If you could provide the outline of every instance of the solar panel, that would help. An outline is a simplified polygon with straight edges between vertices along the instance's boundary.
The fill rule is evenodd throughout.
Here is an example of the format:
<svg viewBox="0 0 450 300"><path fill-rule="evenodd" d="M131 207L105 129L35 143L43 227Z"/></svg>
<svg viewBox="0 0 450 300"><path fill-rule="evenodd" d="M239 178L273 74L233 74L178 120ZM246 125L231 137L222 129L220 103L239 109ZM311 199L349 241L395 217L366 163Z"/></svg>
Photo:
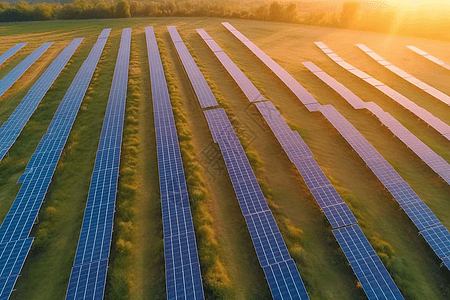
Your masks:
<svg viewBox="0 0 450 300"><path fill-rule="evenodd" d="M10 296L12 292L16 281L18 277L18 275L13 275L15 276L12 276L0 278L0 299L9 299Z"/></svg>
<svg viewBox="0 0 450 300"><path fill-rule="evenodd" d="M394 282L392 278L389 274L358 225L354 225L333 230L333 233L342 249L364 290L367 296L370 300L375 299L404 299Z"/></svg>
<svg viewBox="0 0 450 300"><path fill-rule="evenodd" d="M217 106L218 104L214 96L202 74L181 38L175 26L167 26L168 30L184 68L202 108Z"/></svg>
<svg viewBox="0 0 450 300"><path fill-rule="evenodd" d="M375 87L389 97L420 118L430 126L440 133L446 138L450 140L450 126L436 117L407 98L381 82L371 77L367 77L365 72L359 73L357 69L349 71ZM392 65L384 60L378 60L378 62L395 73L404 78L416 82L411 75ZM439 97L450 104L450 97L444 99L442 95L438 95L436 89L428 89L427 91L435 96ZM337 62L337 58L340 58L334 52L331 54L324 51L328 56L342 66L343 66L344 60ZM329 49L323 42L316 42L316 44L322 51L328 49Z"/></svg>
<svg viewBox="0 0 450 300"><path fill-rule="evenodd" d="M420 233L428 243L433 250L439 258L442 258L450 255L450 234L448 230L441 224L437 225L437 226L425 229L420 231Z"/></svg>
<svg viewBox="0 0 450 300"><path fill-rule="evenodd" d="M26 42L24 43L20 43L14 46L1 55L0 56L0 65L1 65L12 56L16 53L23 47L28 43Z"/></svg>
<svg viewBox="0 0 450 300"><path fill-rule="evenodd" d="M311 157L299 157L292 160L299 170L298 172L314 176L307 176L305 182L311 186L311 191L315 197L319 205L324 208L324 212L332 225L333 226L344 226L356 223L356 220L331 184L327 184L317 164ZM360 241L367 241L367 245L373 251L374 256L370 257L368 267L363 270L369 274L376 273L375 282L378 286L372 285L374 280L371 277L363 286L370 299L379 299L372 297L372 294L390 295L388 299L404 299L392 279L387 272L378 256L374 252L364 235L360 232ZM346 135L350 143L356 144L359 151L367 151L371 160L375 157L379 160L381 156L371 146L368 142L365 144L358 138L360 135L352 125L336 111L333 107L316 105L313 109L319 109L323 114L327 114L331 121L335 123L339 129ZM283 124L283 119L276 115L277 111L265 102L256 103L256 105L263 115L267 114L266 120L276 136L281 136L289 131ZM276 74L283 80L281 77L283 73L279 71L280 67L257 47L253 44L249 44L246 40L239 36L237 31L229 23L221 23L228 29L239 39L272 70ZM274 294L278 295L276 288L272 284L271 289ZM342 227L343 230L356 226L355 226ZM272 277L266 275L270 283ZM354 269L355 273L360 270ZM310 104L303 102L307 106ZM314 173L318 175L316 179ZM326 45L317 45L320 47ZM362 274L358 273L357 276Z"/></svg>
<svg viewBox="0 0 450 300"><path fill-rule="evenodd" d="M266 266L275 264L290 259L289 253L281 235L271 212L269 211L261 212L244 216L260 263L263 268Z"/></svg>
<svg viewBox="0 0 450 300"><path fill-rule="evenodd" d="M357 223L356 219L347 205L347 204L342 202L334 205L328 206L322 208L323 211L330 223L333 229L353 224Z"/></svg>
<svg viewBox="0 0 450 300"><path fill-rule="evenodd" d="M108 259L102 259L104 260L97 261L75 266L72 269L68 288L65 300L86 299L103 299L108 265Z"/></svg>
<svg viewBox="0 0 450 300"><path fill-rule="evenodd" d="M444 67L449 70L450 70L450 65L426 52L414 46L408 46L406 47L420 55L437 64Z"/></svg>
<svg viewBox="0 0 450 300"><path fill-rule="evenodd" d="M220 144L219 145L222 154L242 212L244 216L259 260L262 267L272 266L277 263L284 262L291 259L280 232L270 211L260 187L253 172L243 149L223 108L203 111L215 141ZM302 283L297 269L289 271L292 273L284 273L290 278L285 278L278 276L267 278L270 288L276 293L289 293L294 290L299 291L305 288ZM294 283L294 287L285 285L288 282ZM303 299L309 299L305 291ZM279 289L273 290L275 284Z"/></svg>
<svg viewBox="0 0 450 300"><path fill-rule="evenodd" d="M443 263L447 268L448 269L450 270L450 256L447 256L442 258L443 262Z"/></svg>
<svg viewBox="0 0 450 300"><path fill-rule="evenodd" d="M80 291L85 289L85 295L88 299L95 298L99 299L103 298L106 271L109 255L112 235L120 158L121 139L123 128L123 122L125 111L131 39L131 27L123 30L113 78L98 148L83 220L72 273L79 269L79 278L88 277L81 283L71 279L67 290L66 299L71 299L71 291L75 288ZM92 263L102 261L101 268ZM89 275L86 269L85 264L90 264ZM79 297L79 293L75 292L75 299Z"/></svg>
<svg viewBox="0 0 450 300"><path fill-rule="evenodd" d="M164 250L166 274L166 283L167 299L204 299L202 283L194 232L193 224L189 201L175 123L163 68L153 27L145 27L148 54L155 123L159 175L164 237ZM176 31L173 34L175 44L182 44L182 40Z"/></svg>
<svg viewBox="0 0 450 300"><path fill-rule="evenodd" d="M164 238L164 247L166 271L166 281L167 299L204 299L200 269L198 258L194 232L190 232L181 234Z"/></svg>
<svg viewBox="0 0 450 300"><path fill-rule="evenodd" d="M15 83L42 54L54 43L52 42L43 44L29 55L12 70L0 80L0 97Z"/></svg>
<svg viewBox="0 0 450 300"><path fill-rule="evenodd" d="M30 89L11 115L5 123L3 123L0 129L0 160L2 160L5 155L15 141L25 125L49 89L69 60L75 51L82 42L83 38L79 38L73 40L58 56Z"/></svg>
<svg viewBox="0 0 450 300"><path fill-rule="evenodd" d="M213 136L215 135L224 159L231 181L244 216L251 214L269 210L266 201L243 149L223 109L206 110L204 113ZM222 122L221 126L216 126L217 122ZM224 127L224 130L219 129Z"/></svg>
<svg viewBox="0 0 450 300"><path fill-rule="evenodd" d="M384 66L412 84L428 93L432 96L444 103L450 106L450 97L447 95L430 86L413 76L409 74L397 67L392 65ZM379 56L369 49L372 52L368 52L368 47L364 46L366 48L361 48L360 43L358 46L367 54L371 55L375 59L374 55ZM434 61L441 65L439 61ZM432 58L429 60L433 60Z"/></svg>
<svg viewBox="0 0 450 300"><path fill-rule="evenodd" d="M18 275L20 272L26 258L31 247L34 238L29 238L13 241L8 243L4 243L0 244L0 278Z"/></svg>
<svg viewBox="0 0 450 300"><path fill-rule="evenodd" d="M291 259L279 263L267 266L263 268L274 300L297 299L309 299L308 295L305 288L302 280L298 273L298 271L294 261Z"/></svg>

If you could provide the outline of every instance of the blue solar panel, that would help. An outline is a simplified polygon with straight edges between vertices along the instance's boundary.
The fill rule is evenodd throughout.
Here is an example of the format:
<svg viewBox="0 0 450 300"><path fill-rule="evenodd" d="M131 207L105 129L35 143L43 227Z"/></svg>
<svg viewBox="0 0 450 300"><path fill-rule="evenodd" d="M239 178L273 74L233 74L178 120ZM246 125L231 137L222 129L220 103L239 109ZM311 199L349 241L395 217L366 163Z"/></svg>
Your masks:
<svg viewBox="0 0 450 300"><path fill-rule="evenodd" d="M26 42L24 43L20 43L11 48L1 55L0 56L0 65L1 65L12 56L17 52L23 47L27 44Z"/></svg>
<svg viewBox="0 0 450 300"><path fill-rule="evenodd" d="M85 264L76 266L72 268L69 284L69 288L66 295L66 300L84 299L85 300L99 300L103 299L105 285L108 265L108 259L92 262Z"/></svg>
<svg viewBox="0 0 450 300"><path fill-rule="evenodd" d="M302 280L298 273L298 271L294 261L291 259L282 262L264 267L264 271L274 300L299 299L309 299L308 295L305 288Z"/></svg>
<svg viewBox="0 0 450 300"><path fill-rule="evenodd" d="M241 145L224 110L224 108L210 110L204 111L211 132L215 140L219 145L221 151L242 212L244 216L259 260L262 267L269 266L286 261L291 259L285 244L262 192ZM274 293L289 293L295 290L298 291L304 290L304 287L296 268L291 270L291 273L282 273L289 278L272 275L268 276L268 282ZM301 299L309 299L305 291L306 298ZM291 287L293 283L296 287ZM278 289L273 289L276 285Z"/></svg>
<svg viewBox="0 0 450 300"><path fill-rule="evenodd" d="M82 41L84 38L79 38L73 40L58 56L31 88L12 114L5 123L3 123L0 129L0 160L1 160L13 144L46 93L58 76Z"/></svg>
<svg viewBox="0 0 450 300"><path fill-rule="evenodd" d="M164 250L166 273L166 283L167 299L204 299L203 289L192 218L179 145L172 109L156 38L152 27L145 28L149 62L157 147L159 177L164 235ZM172 36L176 44L183 42L175 30Z"/></svg>
<svg viewBox="0 0 450 300"><path fill-rule="evenodd" d="M441 224L441 223L429 208L423 201L416 201L418 202L407 203L404 205L402 207L406 213L420 231L430 227L435 226Z"/></svg>
<svg viewBox="0 0 450 300"><path fill-rule="evenodd" d="M96 44L78 72L60 104L54 116L47 132L43 137L27 165L25 173L20 177L19 181L23 183L11 207L0 228L0 243L4 243L11 242L27 238L31 230L49 185L58 161L79 108L84 95L106 42L106 38Z"/></svg>
<svg viewBox="0 0 450 300"><path fill-rule="evenodd" d="M449 271L450 269L450 256L447 256L443 258L442 257L443 263L447 268Z"/></svg>
<svg viewBox="0 0 450 300"><path fill-rule="evenodd" d="M196 242L194 232L189 232L164 238L164 247L166 271L166 281L167 299L204 299L200 269L197 252Z"/></svg>
<svg viewBox="0 0 450 300"><path fill-rule="evenodd" d="M409 82L419 88L423 90L432 96L444 103L450 106L450 97L425 83L413 76L409 74L397 67L390 64L386 65L385 60L380 56L366 46L362 44L355 45L378 62L396 74Z"/></svg>
<svg viewBox="0 0 450 300"><path fill-rule="evenodd" d="M405 212L422 234L426 240L438 255L449 255L441 249L450 237L449 231L445 228L428 207L411 188L378 152L360 135L355 135L350 133L346 130L339 130L340 127L344 126L334 115L340 114L333 108L323 106L321 110L325 115L367 164L378 178L399 203ZM391 116L383 111L374 103L365 103L364 105L379 117L382 122L420 157L437 173L446 180L450 180L445 174L449 174L450 165L427 146L419 140L401 124ZM316 43L322 50L325 47L323 43ZM318 68L314 68L315 74L324 72L318 71ZM336 84L326 82L334 88ZM311 63L305 66L310 67ZM325 78L324 74L321 78ZM426 229L432 227L432 229Z"/></svg>
<svg viewBox="0 0 450 300"><path fill-rule="evenodd" d="M323 207L322 210L327 217L333 229L337 228L357 223L356 219L347 205L347 204L342 202L334 205Z"/></svg>
<svg viewBox="0 0 450 300"><path fill-rule="evenodd" d="M425 229L420 231L420 233L428 243L433 250L439 258L442 258L450 255L450 234L448 230L441 224L437 225L437 226Z"/></svg>
<svg viewBox="0 0 450 300"><path fill-rule="evenodd" d="M27 256L32 243L34 238L28 238L26 239L18 240L13 242L5 243L0 244L0 278L9 276L18 275Z"/></svg>
<svg viewBox="0 0 450 300"><path fill-rule="evenodd" d="M84 292L87 299L103 299L105 278L110 249L112 235L120 159L121 140L125 111L131 39L131 29L126 27L123 31L107 106L93 172L84 216L72 272L73 276L80 280L70 280L67 292L66 299L72 299L72 294L77 300L82 295L80 291ZM94 263L99 261L103 262L99 266ZM102 36L98 39L106 41ZM89 270L85 265L90 265Z"/></svg>
<svg viewBox="0 0 450 300"><path fill-rule="evenodd" d="M0 299L2 300L8 300L12 292L16 281L18 277L18 275L13 275L15 276L12 276L0 278Z"/></svg>
<svg viewBox="0 0 450 300"><path fill-rule="evenodd" d="M305 156L291 159L298 169L301 174L305 174L305 181L329 220L333 227L345 226L356 223L356 220L331 184L329 184L317 164L312 157ZM320 110L338 130L341 134L345 135L350 144L355 147L356 151L368 154L367 160L373 162L378 162L382 161L382 157L367 141L361 140L359 132L342 116L331 106L321 106L317 103L306 103L303 101L306 106L314 105L308 109L311 111ZM389 278L387 284L384 284L381 289L368 285L362 285L371 300L379 298L371 298L373 293L389 295L394 294L394 298L388 296L389 299L403 299L400 293L376 254L370 259L377 264L368 264L369 268L365 271L380 273L384 276ZM275 73L282 79L284 70L280 71L281 67L274 62L256 46L250 42L228 23L221 23L226 27L237 37ZM281 136L280 132L283 132L284 125L279 125L283 123L279 117L274 117L276 109L270 109L264 108L259 111L270 111L269 117L266 120L276 136ZM367 240L361 231L361 240ZM355 68L348 64L347 69ZM286 83L288 87L292 89L292 85ZM354 226L340 228L343 229L350 228ZM262 105L265 103L257 103L256 105Z"/></svg>
<svg viewBox="0 0 450 300"><path fill-rule="evenodd" d="M323 43L321 42L316 42L315 44L334 61L355 75L372 85L392 99L417 116L445 137L450 140L450 126L407 98L381 82L371 77L367 77L367 74L355 68L351 70L347 67L348 64L346 63ZM412 76L394 66L384 60L379 60L381 59L372 52L374 58L381 64L395 73L404 78L410 78ZM433 91L429 90L433 96L439 96L437 90L433 89Z"/></svg>
<svg viewBox="0 0 450 300"><path fill-rule="evenodd" d="M193 88L202 108L217 106L218 104L214 96L202 74L181 38L175 26L169 26L167 27L180 59L187 74Z"/></svg>
<svg viewBox="0 0 450 300"><path fill-rule="evenodd" d="M333 230L333 233L342 249L362 286L367 296L370 300L375 299L404 299L391 277L370 244L358 225L353 225Z"/></svg>
<svg viewBox="0 0 450 300"><path fill-rule="evenodd" d="M43 44L29 55L12 70L0 80L0 97L15 83L42 54L54 43L52 42Z"/></svg>
<svg viewBox="0 0 450 300"><path fill-rule="evenodd" d="M274 217L270 211L266 211L245 216L245 218L253 243L259 260L262 267L274 264L291 259L287 248L276 224Z"/></svg>

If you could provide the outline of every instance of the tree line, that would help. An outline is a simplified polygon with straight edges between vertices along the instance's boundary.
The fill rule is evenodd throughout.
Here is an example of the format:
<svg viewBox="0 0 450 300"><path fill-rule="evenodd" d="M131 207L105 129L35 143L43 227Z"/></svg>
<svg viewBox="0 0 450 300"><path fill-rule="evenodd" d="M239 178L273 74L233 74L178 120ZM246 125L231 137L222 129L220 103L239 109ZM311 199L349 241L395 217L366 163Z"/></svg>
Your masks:
<svg viewBox="0 0 450 300"><path fill-rule="evenodd" d="M174 1L156 1L146 2L121 0L115 3L101 0L76 0L72 3L61 4L57 3L42 3L30 4L24 1L20 1L13 5L6 2L0 2L0 22L37 21L48 20L121 18L134 17L215 17L249 19L293 23L310 23L315 18L299 18L299 11L297 3L281 3L276 1L269 3L260 2L244 3L236 1L210 1L212 2L190 0ZM344 11L350 11L344 4ZM347 15L343 12L344 19Z"/></svg>
<svg viewBox="0 0 450 300"><path fill-rule="evenodd" d="M406 13L387 6L374 9L362 9L360 1L349 1L344 3L341 10L321 9L316 10L317 4L296 1L290 2L271 2L226 0L222 1L212 0L182 0L138 1L118 0L118 2L107 2L103 0L76 0L72 3L42 3L30 4L24 1L19 1L14 5L4 2L0 2L0 22L84 19L96 19L142 17L211 17L244 19L281 22L360 30L405 35L442 40L450 40L449 29L447 25L450 21L450 9L440 9L438 18L436 12L420 8L415 12Z"/></svg>

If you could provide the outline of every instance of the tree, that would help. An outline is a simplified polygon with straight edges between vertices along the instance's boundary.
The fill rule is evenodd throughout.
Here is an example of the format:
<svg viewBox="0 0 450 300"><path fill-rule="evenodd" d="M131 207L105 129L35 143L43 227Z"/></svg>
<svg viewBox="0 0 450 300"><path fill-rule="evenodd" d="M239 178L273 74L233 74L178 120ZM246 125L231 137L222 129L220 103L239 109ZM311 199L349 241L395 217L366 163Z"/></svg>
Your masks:
<svg viewBox="0 0 450 300"><path fill-rule="evenodd" d="M276 1L274 2L272 2L269 9L269 19L272 21L282 21L283 19L283 6L279 3Z"/></svg>
<svg viewBox="0 0 450 300"><path fill-rule="evenodd" d="M288 5L289 6L285 9L284 16L284 21L287 22L292 23L296 21L297 19L297 5L293 2Z"/></svg>
<svg viewBox="0 0 450 300"><path fill-rule="evenodd" d="M259 6L256 10L254 14L255 14L255 18L259 20L268 20L268 8L266 4L262 4L264 5Z"/></svg>
<svg viewBox="0 0 450 300"><path fill-rule="evenodd" d="M118 2L116 8L116 17L121 18L128 18L131 16L130 11L130 6L128 2L123 0L122 0Z"/></svg>
<svg viewBox="0 0 450 300"><path fill-rule="evenodd" d="M355 23L360 7L360 3L356 1L351 1L353 2L346 2L344 3L342 12L341 17L341 23L344 28L350 28Z"/></svg>

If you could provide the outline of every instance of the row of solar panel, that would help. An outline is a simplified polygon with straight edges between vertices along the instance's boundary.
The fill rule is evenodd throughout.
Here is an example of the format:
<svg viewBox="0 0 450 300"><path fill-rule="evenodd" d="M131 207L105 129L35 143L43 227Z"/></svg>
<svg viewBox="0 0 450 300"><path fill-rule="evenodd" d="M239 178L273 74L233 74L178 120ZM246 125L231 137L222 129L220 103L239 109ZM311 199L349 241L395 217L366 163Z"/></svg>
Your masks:
<svg viewBox="0 0 450 300"><path fill-rule="evenodd" d="M356 46L366 53L376 61L391 71L417 87L423 90L430 95L434 97L444 103L450 106L450 97L433 87L432 87L413 76L404 71L390 63L376 53L368 47L363 44L357 44Z"/></svg>
<svg viewBox="0 0 450 300"><path fill-rule="evenodd" d="M298 136L297 144L291 145L283 139L291 130L271 102L260 102L256 105L278 139L291 160L296 166L323 211L334 228L341 227L333 231L339 244L343 250L369 299L403 299L403 297L378 256L376 254L358 225L349 225L356 223L356 219L325 176L313 158L306 144ZM229 24L223 24L256 55L261 58L267 57L260 49L240 34ZM283 75L285 72L279 72L281 67L272 60L267 59L262 61L270 68L276 65L274 73ZM317 103L304 104L311 110L317 110L323 108ZM297 149L296 154L290 154ZM298 152L306 156L299 156Z"/></svg>
<svg viewBox="0 0 450 300"><path fill-rule="evenodd" d="M196 94L201 96L198 99L202 108L217 106L218 104L214 96L209 88L207 83L202 74L188 50L182 40L178 32L174 26L168 26L168 30L171 37L173 41L179 57L183 64L185 70L191 82Z"/></svg>
<svg viewBox="0 0 450 300"><path fill-rule="evenodd" d="M278 227L259 186L243 149L224 110L221 108L204 111L211 133L218 144L222 154L242 211L261 266L265 271L271 292L274 299L309 299L305 288L297 269L290 256Z"/></svg>
<svg viewBox="0 0 450 300"><path fill-rule="evenodd" d="M120 159L120 155L127 88L131 40L131 28L125 28L122 32L121 40L103 124L87 201L79 238L77 249L66 295L66 299L102 299L103 297L112 236Z"/></svg>
<svg viewBox="0 0 450 300"><path fill-rule="evenodd" d="M331 77L311 62L304 63L304 65L318 77L337 92L356 109L366 108L379 118L379 120L396 136L415 153L432 169L439 175L450 185L450 165L441 157L412 133L398 121L388 113L383 111L376 103L370 102L366 103L348 89L343 85Z"/></svg>
<svg viewBox="0 0 450 300"><path fill-rule="evenodd" d="M353 224L357 222L347 205L343 202L339 195L332 186L312 156L313 154L297 132L291 130L281 115L272 103L268 102L260 102L255 104L274 134L287 155L296 166L306 183L308 187L312 192L321 208L326 214L333 228L336 228ZM256 88L240 70L229 58L204 30L197 30L207 43L210 48L239 85L251 102L254 99L263 99L263 97ZM247 88L250 88L251 93L245 93ZM247 38L245 43L251 43ZM241 81L242 77L246 79ZM224 61L224 57L228 58Z"/></svg>
<svg viewBox="0 0 450 300"><path fill-rule="evenodd" d="M164 249L166 276L166 283L167 299L204 299L204 295L192 218L179 145L172 109L162 63L153 27L146 27L145 29L150 73L156 136L161 200L164 235Z"/></svg>
<svg viewBox="0 0 450 300"><path fill-rule="evenodd" d="M450 141L450 126L407 98L381 82L344 61L323 43L321 42L316 42L315 44L334 61L342 67L353 74L362 79L373 86L404 107L424 121L426 123Z"/></svg>
<svg viewBox="0 0 450 300"><path fill-rule="evenodd" d="M93 74L101 53L106 42L106 38L101 41L97 42L88 58L83 64L61 102L54 116L47 132L41 140L35 152L27 165L26 172L20 177L19 182L23 182L18 194L11 207L0 228L0 243L17 242L26 240L32 228L56 167L57 162L62 151L71 127L75 119L79 107L84 96L80 91L85 91ZM1 281L6 285L0 288L2 292L0 298L8 298L14 285L11 280ZM23 266L25 256L19 255L15 257L17 265ZM2 262L3 256L0 256L0 262ZM5 266L0 263L0 269ZM109 33L110 29L103 32ZM85 86L80 86L80 84L85 84Z"/></svg>
<svg viewBox="0 0 450 300"><path fill-rule="evenodd" d="M204 111L214 142L218 143L242 212L244 216L260 263L264 270L270 273L268 279L274 299L309 299L297 269L291 258L278 228L242 147L224 110L220 108ZM186 51L177 55L186 57L190 55L175 27L169 27L173 41L177 50ZM200 103L206 99L205 95L213 94L207 85L207 94L198 92L201 87L196 80L190 79L195 93ZM190 66L186 66L181 60L186 70Z"/></svg>
<svg viewBox="0 0 450 300"><path fill-rule="evenodd" d="M409 49L424 57L433 62L449 70L450 70L450 64L449 64L426 52L414 46L407 46Z"/></svg>
<svg viewBox="0 0 450 300"><path fill-rule="evenodd" d="M72 41L58 56L51 64L31 88L11 115L6 122L4 122L0 128L0 160L2 160L4 156L14 143L31 116L45 95L73 54L83 40L83 38L77 38Z"/></svg>
<svg viewBox="0 0 450 300"><path fill-rule="evenodd" d="M403 179L395 170L376 150L361 134L350 134L342 128L352 126L335 108L330 105L325 105L320 110L323 114L341 134L364 161L367 165L398 202L402 208L418 229L421 234L429 244L436 254L441 258L450 254L450 233L442 224L428 207ZM443 257L441 253L446 253Z"/></svg>
<svg viewBox="0 0 450 300"><path fill-rule="evenodd" d="M12 70L0 80L0 97L17 81L42 54L53 44L53 42L49 42L43 44L38 48L34 51L22 61Z"/></svg>
<svg viewBox="0 0 450 300"><path fill-rule="evenodd" d="M26 42L22 43L20 43L14 46L1 55L0 56L0 65L1 65L12 56L16 53L23 47L28 43Z"/></svg>
<svg viewBox="0 0 450 300"><path fill-rule="evenodd" d="M441 258L449 269L448 261L445 259L446 255L442 256L442 253L449 253L445 250L450 249L450 233L440 222L428 207L399 175L367 141L363 141L358 137L352 137L347 135L347 140L363 159L398 202L419 230L422 235L436 254ZM446 181L449 174L446 161L441 158L429 153L419 151L431 168L439 174ZM348 66L342 64L342 60L336 55L331 57L334 53L325 44L318 42L317 45L329 56L346 69ZM371 110L380 111L374 105L370 105ZM355 69L347 69L351 72L358 76L363 76L355 73ZM393 121L392 118L386 117L389 123ZM398 132L404 133L402 129L398 127ZM390 127L395 129L395 124ZM366 147L362 146L366 143ZM421 109L430 115L429 113Z"/></svg>

